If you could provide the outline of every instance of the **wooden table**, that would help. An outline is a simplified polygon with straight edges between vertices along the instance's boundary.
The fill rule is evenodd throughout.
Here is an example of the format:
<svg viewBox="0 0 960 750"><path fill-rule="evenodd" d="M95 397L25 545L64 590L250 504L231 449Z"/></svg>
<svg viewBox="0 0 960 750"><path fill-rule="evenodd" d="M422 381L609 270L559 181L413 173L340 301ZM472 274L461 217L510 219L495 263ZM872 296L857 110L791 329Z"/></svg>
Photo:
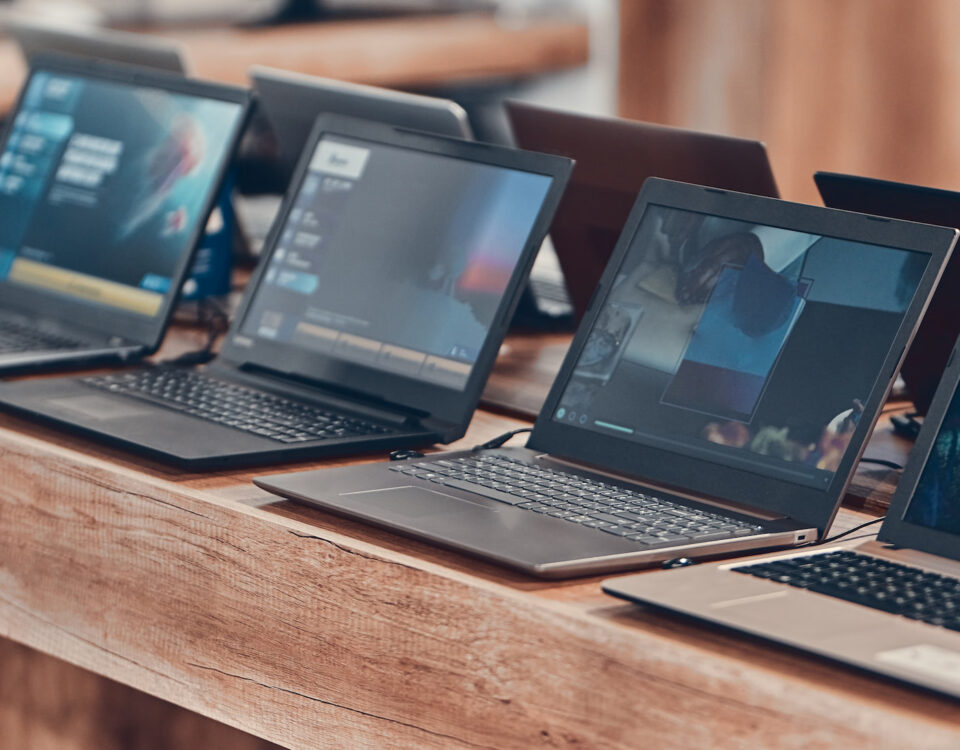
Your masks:
<svg viewBox="0 0 960 750"><path fill-rule="evenodd" d="M139 694L104 681L104 677L287 747L559 748L959 748L960 705L798 654L677 620L605 597L598 577L551 584L270 496L249 483L261 470L188 475L6 416L0 416L0 635L0 659L17 667L0 669L0 735L12 747L159 747L131 739L153 730L177 746L184 736L169 734L172 707L164 703L162 719L125 708L139 703ZM469 446L524 422L480 411L458 447ZM92 704L68 689L92 683L111 700L84 725L77 709ZM836 528L850 527L867 516L843 509ZM232 748L255 740L234 734ZM43 691L30 681L45 674ZM70 679L53 677L61 666Z"/></svg>
<svg viewBox="0 0 960 750"><path fill-rule="evenodd" d="M182 43L193 73L199 77L237 85L248 86L247 69L254 63L381 86L422 88L463 84L478 81L521 78L583 65L587 60L589 47L587 26L580 19L542 19L515 25L503 25L490 16L436 16L301 24L257 29L232 27L157 31L159 35ZM26 69L12 41L0 39L0 112L9 109L22 82Z"/></svg>

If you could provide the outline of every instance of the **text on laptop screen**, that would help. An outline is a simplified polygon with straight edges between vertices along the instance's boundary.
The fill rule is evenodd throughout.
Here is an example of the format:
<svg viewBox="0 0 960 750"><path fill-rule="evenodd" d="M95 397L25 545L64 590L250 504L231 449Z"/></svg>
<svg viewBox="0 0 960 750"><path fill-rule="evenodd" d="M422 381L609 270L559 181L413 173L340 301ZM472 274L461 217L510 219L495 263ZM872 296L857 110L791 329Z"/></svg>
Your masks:
<svg viewBox="0 0 960 750"><path fill-rule="evenodd" d="M929 260L925 254L753 224L662 206L648 206L552 418L559 422L813 487L827 487L834 475Z"/></svg>
<svg viewBox="0 0 960 750"><path fill-rule="evenodd" d="M0 279L147 316L158 314L174 277L207 202L242 111L241 105L125 84L41 71L32 75L0 161Z"/></svg>
<svg viewBox="0 0 960 750"><path fill-rule="evenodd" d="M384 144L328 135L319 140L243 325L244 334L284 342L335 358L454 389L464 388L549 189L552 177Z"/></svg>
<svg viewBox="0 0 960 750"><path fill-rule="evenodd" d="M954 393L920 477L904 515L904 521L936 529L951 534L960 535L960 388Z"/></svg>

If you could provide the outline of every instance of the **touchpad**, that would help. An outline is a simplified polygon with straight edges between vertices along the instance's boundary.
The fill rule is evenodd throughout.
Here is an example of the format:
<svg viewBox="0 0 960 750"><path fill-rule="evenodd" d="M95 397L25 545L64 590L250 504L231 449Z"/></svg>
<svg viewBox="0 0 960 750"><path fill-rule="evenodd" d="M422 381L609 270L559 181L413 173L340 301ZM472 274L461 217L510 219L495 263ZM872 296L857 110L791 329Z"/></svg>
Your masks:
<svg viewBox="0 0 960 750"><path fill-rule="evenodd" d="M480 502L475 502L427 488L408 486L385 489L341 494L336 502L341 507L385 520L411 520L443 516L449 518L451 513L459 516L480 515L488 515L498 510Z"/></svg>
<svg viewBox="0 0 960 750"><path fill-rule="evenodd" d="M88 417L100 420L104 420L138 416L154 413L154 409L149 405L143 405L127 400L98 395L90 395L53 399L49 402L51 406Z"/></svg>

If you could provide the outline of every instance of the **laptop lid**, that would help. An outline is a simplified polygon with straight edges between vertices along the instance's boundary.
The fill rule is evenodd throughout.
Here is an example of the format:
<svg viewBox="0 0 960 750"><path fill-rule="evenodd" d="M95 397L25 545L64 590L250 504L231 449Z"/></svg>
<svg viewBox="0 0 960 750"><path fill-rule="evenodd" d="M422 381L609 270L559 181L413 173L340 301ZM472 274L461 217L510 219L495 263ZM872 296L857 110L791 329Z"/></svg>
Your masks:
<svg viewBox="0 0 960 750"><path fill-rule="evenodd" d="M528 447L707 496L744 504L824 530L831 521L941 269L955 242L956 230L878 218L650 178L645 185L534 428Z"/></svg>
<svg viewBox="0 0 960 750"><path fill-rule="evenodd" d="M379 122L398 127L472 140L473 136L467 115L460 105L450 100L302 74L261 66L252 66L249 72L261 106L278 141L283 166L288 174L292 172L304 148L316 118L322 114L336 114Z"/></svg>
<svg viewBox="0 0 960 750"><path fill-rule="evenodd" d="M658 177L753 194L779 196L764 144L760 142L616 118L598 117L554 110L510 100L505 108L518 146L537 151L567 156L577 161L571 181L555 217L550 232L576 313L580 319L614 248L641 187L648 177Z"/></svg>
<svg viewBox="0 0 960 750"><path fill-rule="evenodd" d="M60 54L140 66L173 73L186 74L187 68L184 50L178 42L153 35L94 28L79 29L75 26L69 28L61 24L14 17L0 21L0 27L16 41L28 62L32 62L35 57L42 54Z"/></svg>
<svg viewBox="0 0 960 750"><path fill-rule="evenodd" d="M880 541L954 559L960 561L960 388L960 359L956 343L948 358L949 362L897 487L886 517L878 535Z"/></svg>
<svg viewBox="0 0 960 750"><path fill-rule="evenodd" d="M573 165L566 159L402 130L378 123L326 115L318 119L266 245L264 255L224 344L223 357L235 364L266 368L334 388L351 390L364 399L399 405L462 428L468 423L516 305L522 287Z"/></svg>
<svg viewBox="0 0 960 750"><path fill-rule="evenodd" d="M245 120L249 97L245 91L125 66L73 59L38 57L23 88L0 149L0 241L0 292L4 306L61 320L153 347L157 347L211 210Z"/></svg>
<svg viewBox="0 0 960 750"><path fill-rule="evenodd" d="M951 227L960 226L960 193L951 191L836 173L816 172L814 179L825 204L831 207L883 216ZM953 342L960 332L960 264L955 257L947 265L901 368L901 374L918 412L927 413L947 362Z"/></svg>

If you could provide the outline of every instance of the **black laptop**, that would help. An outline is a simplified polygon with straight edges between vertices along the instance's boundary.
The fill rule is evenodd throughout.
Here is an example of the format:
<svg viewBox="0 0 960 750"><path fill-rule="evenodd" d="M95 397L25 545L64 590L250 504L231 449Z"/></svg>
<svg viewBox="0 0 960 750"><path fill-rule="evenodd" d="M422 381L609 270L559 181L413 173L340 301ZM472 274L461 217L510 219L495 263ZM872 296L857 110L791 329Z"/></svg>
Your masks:
<svg viewBox="0 0 960 750"><path fill-rule="evenodd" d="M825 204L831 207L894 218L952 227L960 226L960 192L950 191L857 176L817 171L814 179ZM901 368L901 375L918 412L923 415L927 412L946 366L952 343L960 332L960 260L954 257L947 265Z"/></svg>
<svg viewBox="0 0 960 750"><path fill-rule="evenodd" d="M145 367L112 375L0 384L0 406L95 436L136 451L191 468L297 459L450 441L464 435L532 263L572 168L571 160L405 131L366 121L324 115L318 119L266 248L218 358L208 368Z"/></svg>
<svg viewBox="0 0 960 750"><path fill-rule="evenodd" d="M246 91L115 64L37 56L33 63L0 149L0 373L47 367L126 361L152 353L158 348L245 121L249 96Z"/></svg>
<svg viewBox="0 0 960 750"><path fill-rule="evenodd" d="M269 491L484 557L539 575L556 577L626 568L685 555L705 556L815 541L828 529L944 262L954 246L957 230L902 222L650 178L646 182L525 448L507 448L440 454L417 460L281 475L255 480Z"/></svg>

